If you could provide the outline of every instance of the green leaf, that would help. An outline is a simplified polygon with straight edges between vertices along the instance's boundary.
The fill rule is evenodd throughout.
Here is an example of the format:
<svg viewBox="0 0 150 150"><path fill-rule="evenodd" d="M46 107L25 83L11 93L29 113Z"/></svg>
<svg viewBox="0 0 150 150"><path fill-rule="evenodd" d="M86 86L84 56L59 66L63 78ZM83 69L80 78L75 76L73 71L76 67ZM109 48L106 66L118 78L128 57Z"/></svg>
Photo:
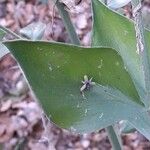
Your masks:
<svg viewBox="0 0 150 150"><path fill-rule="evenodd" d="M129 133L136 131L134 130L136 129L143 134L146 138L150 140L150 119L149 112L145 111L139 113L138 111L137 114L132 118L133 117L129 118L128 117L128 121L122 121L122 124L120 124L121 128L121 132L126 134Z"/></svg>
<svg viewBox="0 0 150 150"><path fill-rule="evenodd" d="M126 134L131 133L136 131L136 130L127 120L123 120L119 122L119 126L117 123L116 126L118 129L119 127L120 132Z"/></svg>
<svg viewBox="0 0 150 150"><path fill-rule="evenodd" d="M0 29L0 59L5 55L8 53L9 53L9 51L1 42L2 38L4 37L5 33L4 31Z"/></svg>
<svg viewBox="0 0 150 150"><path fill-rule="evenodd" d="M94 0L92 4L93 8L93 17L94 21L93 28L93 33L92 42L93 46L102 46L111 47L117 50L121 56L128 71L130 75L133 80L136 87L141 97L141 99L144 103L146 107L149 107L149 102L145 101L143 98L145 94L145 87L144 78L139 57L139 55L136 51L136 36L133 22L111 10L106 7L101 3L97 0ZM137 114L133 119L132 117L127 120L139 131L146 137L150 140L150 117L145 111L141 113L137 113ZM146 38L148 46L149 51L150 49L150 35L149 31L146 31Z"/></svg>
<svg viewBox="0 0 150 150"><path fill-rule="evenodd" d="M4 56L9 53L9 51L4 45L0 43L0 59Z"/></svg>
<svg viewBox="0 0 150 150"><path fill-rule="evenodd" d="M133 118L130 118L129 121L132 126L133 126L141 133L148 139L150 140L150 116L149 112L143 111L145 112L140 113L136 113L138 114Z"/></svg>
<svg viewBox="0 0 150 150"><path fill-rule="evenodd" d="M148 108L150 106L149 102L145 101L144 97L145 93L145 85L144 80L143 71L141 67L140 68L141 64L138 52L136 50L136 36L133 22L124 17L109 9L105 6L99 1L97 0L93 0L93 5L92 3L93 9L93 18L94 22L93 26L93 30L92 45L95 46L102 46L111 47L118 51L121 56L128 71L131 76L138 91L141 97L141 99L145 104ZM150 35L148 31L146 32L147 40L150 39ZM146 42L148 43L148 47L150 50L150 42Z"/></svg>
<svg viewBox="0 0 150 150"><path fill-rule="evenodd" d="M46 25L44 23L40 22L34 22L25 27L20 30L20 33L26 37L33 40L41 40L45 31L46 27Z"/></svg>
<svg viewBox="0 0 150 150"><path fill-rule="evenodd" d="M94 131L108 126L115 123L117 121L134 117L139 112L143 111L144 107L140 100L132 81L128 73L124 68L124 65L118 53L112 49L108 48L86 48L56 43L40 42L18 41L4 43L11 51L21 66L32 88L43 107L46 113L51 119L55 123L61 127L73 130L81 133ZM92 81L97 83L88 90L84 91L85 99L81 93L80 89L82 85L81 82L86 74L89 78L93 77Z"/></svg>

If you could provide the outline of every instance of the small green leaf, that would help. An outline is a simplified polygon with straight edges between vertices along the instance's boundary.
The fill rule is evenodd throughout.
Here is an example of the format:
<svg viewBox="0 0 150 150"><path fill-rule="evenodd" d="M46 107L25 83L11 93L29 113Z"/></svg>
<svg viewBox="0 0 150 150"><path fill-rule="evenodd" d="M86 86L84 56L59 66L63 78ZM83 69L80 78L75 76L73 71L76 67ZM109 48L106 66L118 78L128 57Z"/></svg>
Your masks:
<svg viewBox="0 0 150 150"><path fill-rule="evenodd" d="M1 42L2 38L4 37L5 33L1 28L0 31L0 59L5 55L8 53L9 53L9 51Z"/></svg>
<svg viewBox="0 0 150 150"><path fill-rule="evenodd" d="M44 23L40 22L35 22L33 23L32 23L25 27L20 30L20 33L26 37L31 39L34 40L41 40L45 31L46 25Z"/></svg>
<svg viewBox="0 0 150 150"><path fill-rule="evenodd" d="M134 118L130 118L129 121L131 124L133 126L142 134L148 139L150 140L150 116L149 112L144 111L144 112L137 113L137 114Z"/></svg>
<svg viewBox="0 0 150 150"><path fill-rule="evenodd" d="M10 50L13 54L21 66L32 88L46 113L51 119L55 123L61 127L73 130L81 133L94 131L108 126L123 119L128 119L128 117L133 117L139 112L143 111L144 107L140 100L132 81L127 71L125 70L123 62L117 52L109 48L86 48L56 43L40 42L18 41L4 43ZM90 90L84 91L85 96L79 91L82 85L81 82L83 78L86 74L89 78L93 77L92 81L97 84L89 89Z"/></svg>
<svg viewBox="0 0 150 150"><path fill-rule="evenodd" d="M122 125L121 125L123 128L122 127L121 132L126 133L130 133L135 131L136 129L148 139L150 140L150 117L149 112L145 111L139 113L138 111L137 113L132 119L132 117L127 120L129 121L122 121Z"/></svg>
<svg viewBox="0 0 150 150"><path fill-rule="evenodd" d="M121 133L125 133L126 134L131 133L136 131L136 130L127 120L123 120L119 122L119 129ZM118 127L118 123L116 126Z"/></svg>
<svg viewBox="0 0 150 150"><path fill-rule="evenodd" d="M0 59L4 56L9 53L9 51L4 45L0 43Z"/></svg>

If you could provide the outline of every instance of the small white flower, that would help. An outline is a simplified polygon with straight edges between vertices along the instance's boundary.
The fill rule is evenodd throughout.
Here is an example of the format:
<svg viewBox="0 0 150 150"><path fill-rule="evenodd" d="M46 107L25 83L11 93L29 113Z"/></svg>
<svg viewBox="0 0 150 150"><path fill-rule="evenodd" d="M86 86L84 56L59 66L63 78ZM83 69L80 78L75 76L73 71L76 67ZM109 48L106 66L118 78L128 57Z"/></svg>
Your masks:
<svg viewBox="0 0 150 150"><path fill-rule="evenodd" d="M84 95L83 91L85 90L89 90L91 87L91 86L95 85L95 82L92 82L92 78L91 77L89 80L87 75L84 75L84 80L82 82L83 85L82 86L80 89L81 94L82 92L83 97Z"/></svg>

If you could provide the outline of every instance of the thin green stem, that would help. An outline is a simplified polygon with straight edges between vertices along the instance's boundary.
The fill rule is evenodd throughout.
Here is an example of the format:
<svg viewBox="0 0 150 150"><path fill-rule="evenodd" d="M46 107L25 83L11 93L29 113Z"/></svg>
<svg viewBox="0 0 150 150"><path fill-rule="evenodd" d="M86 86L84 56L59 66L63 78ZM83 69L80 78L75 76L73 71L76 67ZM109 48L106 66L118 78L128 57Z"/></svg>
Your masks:
<svg viewBox="0 0 150 150"><path fill-rule="evenodd" d="M22 39L22 37L11 31L11 30L0 25L0 28L6 32L12 35L16 38L18 39Z"/></svg>
<svg viewBox="0 0 150 150"><path fill-rule="evenodd" d="M122 145L120 136L118 135L113 126L110 126L106 128L106 130L108 134L109 139L111 143L113 150L122 150Z"/></svg>
<svg viewBox="0 0 150 150"><path fill-rule="evenodd" d="M135 8L135 6L132 2L132 6L134 7L133 11L133 15L135 24L136 37L137 41L137 52L139 55L141 62L141 69L143 72L145 84L145 89L146 93L144 98L145 100L145 104L148 108L150 105L149 99L150 97L150 64L148 56L148 53L149 55L148 50L145 36L145 32L146 30L144 28L143 23L142 10L141 12L142 8L142 5L140 0L136 0L136 5L138 1L139 2L137 6Z"/></svg>
<svg viewBox="0 0 150 150"><path fill-rule="evenodd" d="M74 27L70 19L70 17L68 13L64 8L64 4L60 2L58 1L60 0L53 0L55 3L56 7L57 7L62 19L68 33L70 38L71 42L76 45L80 45L80 41L77 35Z"/></svg>

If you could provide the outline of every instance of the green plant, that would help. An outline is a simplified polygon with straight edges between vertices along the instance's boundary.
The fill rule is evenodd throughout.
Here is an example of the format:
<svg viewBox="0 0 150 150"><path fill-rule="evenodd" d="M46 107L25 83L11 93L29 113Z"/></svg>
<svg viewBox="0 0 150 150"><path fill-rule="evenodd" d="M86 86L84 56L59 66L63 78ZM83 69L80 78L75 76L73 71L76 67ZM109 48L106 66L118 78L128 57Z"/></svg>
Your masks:
<svg viewBox="0 0 150 150"><path fill-rule="evenodd" d="M113 126L118 121L125 120L150 140L150 117L148 113L150 105L149 99L150 95L149 90L150 86L149 55L150 45L148 42L150 35L149 31L143 28L141 22L141 15L139 10L134 18L138 19L134 28L133 22L109 9L97 0L92 0L93 16L93 25L92 48L86 48L69 44L65 44L50 42L23 40L8 41L3 43L10 51L17 60L25 75L30 85L46 114L51 120L61 127L72 130L72 131L81 133L95 131L106 127L114 149L121 149L121 146L118 135ZM67 13L64 9L62 4L57 1L56 3L61 13L68 30L70 34L72 43L79 45L79 42ZM81 91L82 86L81 82L86 76L97 84L93 85L86 83ZM0 31L0 36L3 35L3 31ZM136 43L138 43L138 48L137 50ZM135 31L135 26L137 30Z"/></svg>

